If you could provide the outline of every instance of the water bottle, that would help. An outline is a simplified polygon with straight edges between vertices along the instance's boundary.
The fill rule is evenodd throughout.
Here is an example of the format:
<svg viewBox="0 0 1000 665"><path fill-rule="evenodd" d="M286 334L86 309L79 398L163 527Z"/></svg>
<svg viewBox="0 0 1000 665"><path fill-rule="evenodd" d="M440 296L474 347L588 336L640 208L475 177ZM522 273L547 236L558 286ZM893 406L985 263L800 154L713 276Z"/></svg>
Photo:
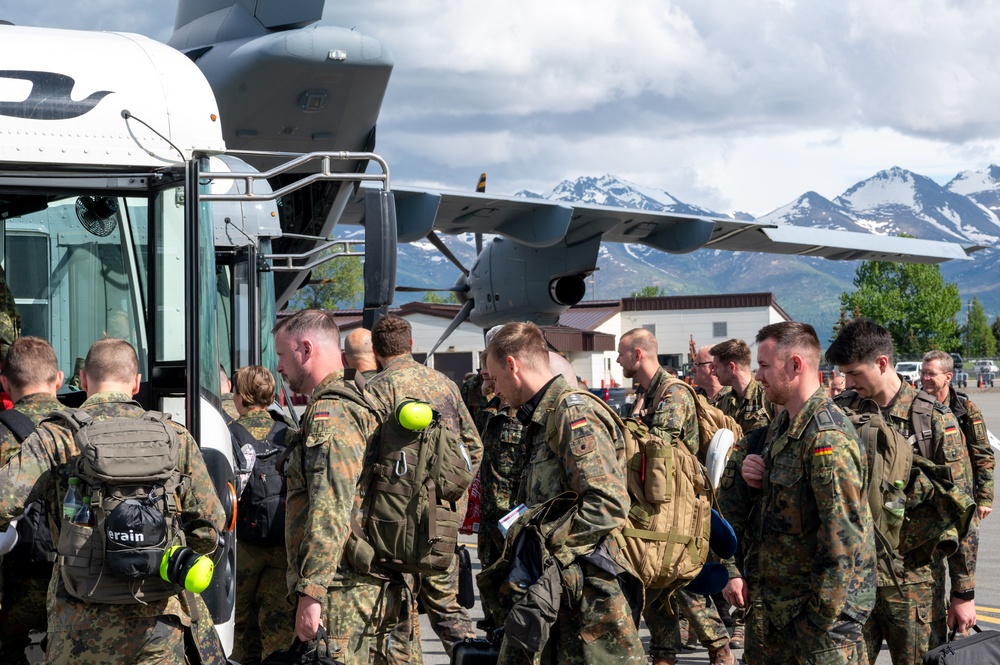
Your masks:
<svg viewBox="0 0 1000 665"><path fill-rule="evenodd" d="M91 498L87 496L83 498L83 505L73 521L77 525L94 527L94 520L91 505Z"/></svg>
<svg viewBox="0 0 1000 665"><path fill-rule="evenodd" d="M905 501L900 498L893 498L884 504L885 509L891 514L891 522L898 524L902 523L904 515ZM903 480L896 480L893 484L895 488L901 492L905 484Z"/></svg>
<svg viewBox="0 0 1000 665"><path fill-rule="evenodd" d="M78 514L82 509L84 504L81 495L79 487L80 479L72 476L69 480L69 486L64 498L62 507L64 520L71 522L75 522Z"/></svg>

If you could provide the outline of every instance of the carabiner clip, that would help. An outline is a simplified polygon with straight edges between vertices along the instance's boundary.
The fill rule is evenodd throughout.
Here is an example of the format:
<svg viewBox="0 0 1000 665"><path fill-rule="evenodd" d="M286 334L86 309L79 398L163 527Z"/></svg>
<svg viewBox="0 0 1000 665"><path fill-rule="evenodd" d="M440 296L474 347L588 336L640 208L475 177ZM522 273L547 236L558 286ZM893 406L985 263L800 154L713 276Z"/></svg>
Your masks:
<svg viewBox="0 0 1000 665"><path fill-rule="evenodd" d="M401 477L408 472L408 468L405 451L400 451L401 459L396 461L395 468L395 473L397 477ZM401 461L403 467L401 471L399 466Z"/></svg>

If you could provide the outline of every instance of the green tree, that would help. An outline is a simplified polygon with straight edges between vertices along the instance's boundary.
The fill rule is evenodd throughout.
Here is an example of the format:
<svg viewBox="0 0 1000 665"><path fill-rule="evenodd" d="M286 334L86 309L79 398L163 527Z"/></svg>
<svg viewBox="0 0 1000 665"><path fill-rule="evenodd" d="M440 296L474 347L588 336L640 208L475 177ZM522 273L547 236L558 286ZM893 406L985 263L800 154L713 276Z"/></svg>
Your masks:
<svg viewBox="0 0 1000 665"><path fill-rule="evenodd" d="M838 319L835 323L832 330L832 335L830 339L831 344L835 340L840 333L841 329L853 318L857 318L862 316L857 308L854 309L850 318L846 314L847 310L842 308Z"/></svg>
<svg viewBox="0 0 1000 665"><path fill-rule="evenodd" d="M290 300L289 307L294 310L309 308L317 308L330 310L354 308L360 306L364 290L362 261L360 257L350 256L346 257L335 257L313 269L308 283L299 289ZM338 243L322 254L327 257L345 251L345 246Z"/></svg>
<svg viewBox="0 0 1000 665"><path fill-rule="evenodd" d="M1000 340L1000 315L996 316L993 321L991 325L991 330L993 334L995 340Z"/></svg>
<svg viewBox="0 0 1000 665"><path fill-rule="evenodd" d="M897 356L920 355L933 348L949 350L959 346L958 329L955 317L962 308L957 284L944 282L937 265L865 261L858 266L853 283L856 290L851 293L843 292L840 297L842 307L859 313L874 320L887 329L892 336Z"/></svg>
<svg viewBox="0 0 1000 665"><path fill-rule="evenodd" d="M422 302L437 304L458 304L458 300L455 292L446 292L426 291L422 299Z"/></svg>
<svg viewBox="0 0 1000 665"><path fill-rule="evenodd" d="M996 352L996 338L990 327L984 310L977 297L973 297L972 305L969 314L967 336L966 357L993 357Z"/></svg>
<svg viewBox="0 0 1000 665"><path fill-rule="evenodd" d="M638 292L632 292L630 297L634 298L643 297L658 297L667 295L662 287L654 285L649 285L642 287Z"/></svg>

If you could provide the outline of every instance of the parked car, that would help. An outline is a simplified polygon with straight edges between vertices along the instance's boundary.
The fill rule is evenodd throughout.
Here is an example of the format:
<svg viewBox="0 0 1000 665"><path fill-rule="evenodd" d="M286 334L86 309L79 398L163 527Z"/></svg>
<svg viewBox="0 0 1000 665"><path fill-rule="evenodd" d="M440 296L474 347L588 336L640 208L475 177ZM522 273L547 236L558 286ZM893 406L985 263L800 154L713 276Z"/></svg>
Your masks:
<svg viewBox="0 0 1000 665"><path fill-rule="evenodd" d="M591 393L599 397L609 404L619 415L625 415L627 389L623 388L589 388Z"/></svg>
<svg viewBox="0 0 1000 665"><path fill-rule="evenodd" d="M908 382L914 386L918 383L920 374L921 364L916 362L897 362L895 366L895 371L903 377Z"/></svg>
<svg viewBox="0 0 1000 665"><path fill-rule="evenodd" d="M992 360L978 360L974 366L973 374L995 374L1000 373L1000 367Z"/></svg>

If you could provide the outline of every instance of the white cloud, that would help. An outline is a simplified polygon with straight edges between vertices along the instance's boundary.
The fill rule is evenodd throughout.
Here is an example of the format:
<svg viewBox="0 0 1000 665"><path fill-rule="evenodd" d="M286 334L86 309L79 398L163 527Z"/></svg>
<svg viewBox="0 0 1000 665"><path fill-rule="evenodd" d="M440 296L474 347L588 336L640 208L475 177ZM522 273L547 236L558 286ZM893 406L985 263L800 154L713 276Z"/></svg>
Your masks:
<svg viewBox="0 0 1000 665"><path fill-rule="evenodd" d="M563 178L614 173L633 182L663 189L686 202L722 211L767 212L812 189L832 199L858 181L895 164L945 183L959 171L981 169L1000 158L996 140L1000 134L1000 72L993 28L1000 23L1000 5L969 0L850 0L840 3L793 0L752 0L738 3L698 0L635 0L626 4L594 0L509 1L498 4L460 1L368 0L362 2L327 2L323 22L355 28L384 42L397 61L378 126L378 150L389 160L396 182L471 189L480 171L488 171L491 191L510 193L523 189L546 193ZM61 0L8 7L3 18L25 24L138 31L164 41L171 32L176 3L104 0L83 4Z"/></svg>

